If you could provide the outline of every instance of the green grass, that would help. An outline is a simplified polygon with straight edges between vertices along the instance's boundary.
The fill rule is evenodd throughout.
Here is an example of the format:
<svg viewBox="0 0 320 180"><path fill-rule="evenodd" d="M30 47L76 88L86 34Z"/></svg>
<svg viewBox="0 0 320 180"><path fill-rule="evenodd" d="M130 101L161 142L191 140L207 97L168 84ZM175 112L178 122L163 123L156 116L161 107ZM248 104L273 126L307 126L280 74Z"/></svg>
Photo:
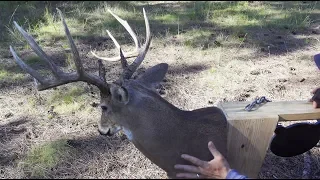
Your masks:
<svg viewBox="0 0 320 180"><path fill-rule="evenodd" d="M207 40L210 36L212 32L204 30L196 29L194 29L189 31L184 34L184 45L191 47L193 47L199 44L203 44L208 43L207 41L203 41L203 39ZM199 42L200 41L202 42Z"/></svg>
<svg viewBox="0 0 320 180"><path fill-rule="evenodd" d="M49 171L53 168L59 163L61 159L71 152L71 148L67 145L67 140L59 140L57 141L49 142L39 146L33 147L29 152L26 157L24 161L23 166L24 171L30 175L30 177L37 178L46 178L48 174L48 170Z"/></svg>
<svg viewBox="0 0 320 180"><path fill-rule="evenodd" d="M244 40L243 37L236 39L239 36L253 30L257 31L268 28L275 29L278 31L284 31L288 30L292 31L297 30L302 30L309 27L312 22L312 19L316 19L316 14L319 13L319 5L315 2L311 3L307 6L298 5L298 2L291 2L291 4L287 4L286 2L280 2L276 5L272 2L261 2L257 5L252 5L246 1L240 1L238 2L203 2L195 3L184 11L185 17L187 18L180 18L180 23L182 26L188 22L206 22L208 26L214 26L219 29L225 29L229 31L229 39L233 39L232 43L240 44ZM181 34L184 38L185 36L184 44L188 46L194 46L192 47L200 46L205 42L209 40L209 34L207 30L199 29L191 29ZM229 43L230 45L230 42L225 42L222 44Z"/></svg>
<svg viewBox="0 0 320 180"><path fill-rule="evenodd" d="M5 83L11 84L23 82L23 80L26 80L26 73L14 62L15 63L5 64L1 64L0 67L0 83L2 83L7 84ZM36 55L32 55L25 58L25 63L26 63L31 66L35 65L40 66L38 65L43 65L45 64L43 60L42 60ZM43 71L42 73L47 73L47 71ZM12 61L14 61L13 58Z"/></svg>
<svg viewBox="0 0 320 180"><path fill-rule="evenodd" d="M179 19L179 17L177 15L173 14L162 14L157 16L156 17L155 15L154 20L159 21L162 23L178 23Z"/></svg>
<svg viewBox="0 0 320 180"><path fill-rule="evenodd" d="M49 103L64 102L62 103L68 104L72 103L82 95L85 91L85 89L81 87L73 86L71 88L66 90L61 88L54 91L52 95L49 99Z"/></svg>
<svg viewBox="0 0 320 180"><path fill-rule="evenodd" d="M0 84L5 83L12 83L22 81L25 77L26 76L22 73L15 73L2 69L0 69Z"/></svg>
<svg viewBox="0 0 320 180"><path fill-rule="evenodd" d="M45 64L44 60L42 60L39 56L35 55L32 55L30 56L25 59L25 63L31 66L36 64L39 65L43 65Z"/></svg>
<svg viewBox="0 0 320 180"><path fill-rule="evenodd" d="M0 2L0 11L2 12L0 30L0 39L7 39L1 42L10 44L17 43L25 48L29 48L15 28L12 28L12 20L16 21L36 38L36 40L40 45L53 46L55 42L63 40L63 48L68 48L65 35L60 18L55 8L57 7L62 10L71 33L75 40L79 40L97 36L107 37L107 28L121 44L130 42L132 43L130 36L120 24L108 11L108 9L127 21L138 35L143 37L145 31L142 10L142 6L146 9L151 26L153 35L160 38L164 38L178 35L184 45L191 47L216 47L227 45L239 46L245 40L242 35L248 33L247 40L253 40L250 43L260 44L259 39L255 39L251 32L255 32L263 30L272 29L281 32L303 30L309 27L318 17L320 10L320 6L318 2L302 2L264 1L251 3L247 1L224 1L174 2L170 5L162 6L161 4L151 5L148 1L138 2L121 1L115 2L107 2L103 1L95 2L73 2L69 1L45 2ZM221 36L221 32L223 32L222 36L229 36L222 41L216 40ZM305 43L310 43L306 39Z"/></svg>
<svg viewBox="0 0 320 180"><path fill-rule="evenodd" d="M181 23L182 25L191 22L203 21L224 28L249 27L266 27L270 26L276 28L288 28L295 29L308 27L312 21L311 16L319 10L319 6L317 2L311 2L306 5L298 5L302 2L261 2L257 5L252 5L247 1L241 1L237 2L195 2L181 3L183 8L172 12L160 10L153 14L149 13L149 19L159 23L168 24ZM32 33L37 35L40 40L64 36L64 33L61 24L60 19L57 15L55 8L57 5L64 12L68 26L74 36L82 36L88 33L104 34L105 29L117 29L121 27L116 20L108 13L108 8L124 19L144 21L141 10L137 8L134 2L128 3L124 6L123 3L100 2L96 2L91 5L87 2L79 3L67 3L62 7L61 2L53 5L47 3L31 2L26 3L8 2L0 2L7 17L5 23L15 18L9 18L12 14L25 12L24 17L18 17L18 22L25 27L31 30Z"/></svg>
<svg viewBox="0 0 320 180"><path fill-rule="evenodd" d="M22 82L25 78L25 74L24 73L17 65L7 64L0 64L0 84L10 84Z"/></svg>
<svg viewBox="0 0 320 180"><path fill-rule="evenodd" d="M84 88L73 85L72 87L65 89L67 88L59 88L53 91L48 100L46 103L48 107L52 106L53 104L54 108L54 112L58 113L59 114L69 114L80 110L84 110L86 107L86 99L87 97L85 93L85 89ZM89 105L87 105L87 108L89 108Z"/></svg>
<svg viewBox="0 0 320 180"><path fill-rule="evenodd" d="M177 35L181 44L193 48L201 47L202 50L206 49L222 47L240 47L240 45L245 43L254 46L259 46L264 47L273 42L272 38L263 41L254 36L256 32L264 32L272 29L280 33L307 29L313 22L317 20L320 12L320 3L316 2L309 2L303 3L302 1L292 2L270 1L249 3L248 1L240 1L230 2L226 1L218 2L203 1L197 2L174 2L172 6L165 3L150 6L148 2L107 2L103 1L97 2L72 2L67 1L47 2L16 2L2 1L0 4L0 23L0 47L6 49L10 44L17 48L21 48L30 50L30 47L22 37L20 33L12 26L12 22L16 21L28 32L32 35L41 46L55 46L56 42L60 41L63 49L69 49L69 45L60 19L55 8L58 7L63 13L71 33L75 41L98 36L107 37L107 28L121 44L129 43L133 43L130 36L122 26L108 11L108 9L127 21L132 27L139 37L144 37L145 28L142 10L142 6L146 9L151 26L152 34L157 38L170 38ZM22 71L2 64L0 67L0 82L5 83L11 83L23 81L24 76ZM36 65L44 63L35 57L31 57L25 60L32 65ZM74 64L69 53L64 53L69 67L74 68ZM306 45L310 45L313 42L306 38L300 40ZM2 54L9 53L5 50Z"/></svg>
<svg viewBox="0 0 320 180"><path fill-rule="evenodd" d="M186 14L188 18L184 21L196 20L194 21L203 21L208 22L223 28L248 27L267 27L269 26L275 28L289 28L294 29L305 28L309 26L311 22L310 15L315 17L319 10L319 4L316 2L309 2L309 4L303 6L301 1L299 2L259 2L259 4L252 4L247 1L239 1L233 2L200 2L196 3L185 10L184 14Z"/></svg>

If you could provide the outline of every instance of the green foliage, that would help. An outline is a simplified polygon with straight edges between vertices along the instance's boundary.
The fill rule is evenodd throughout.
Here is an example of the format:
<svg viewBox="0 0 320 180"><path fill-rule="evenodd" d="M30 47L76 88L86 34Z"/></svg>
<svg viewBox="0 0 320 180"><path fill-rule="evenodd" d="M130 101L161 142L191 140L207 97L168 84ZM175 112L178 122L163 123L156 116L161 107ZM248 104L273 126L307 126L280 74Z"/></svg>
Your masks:
<svg viewBox="0 0 320 180"><path fill-rule="evenodd" d="M162 14L154 16L154 20L161 21L159 22L166 23L177 23L179 18L176 14Z"/></svg>
<svg viewBox="0 0 320 180"><path fill-rule="evenodd" d="M18 83L25 79L26 76L25 75L23 71L18 67L12 63L8 64L0 64L0 84L11 84Z"/></svg>
<svg viewBox="0 0 320 180"><path fill-rule="evenodd" d="M16 73L12 72L2 69L0 69L0 83L12 83L23 80L24 78L24 74L20 73Z"/></svg>
<svg viewBox="0 0 320 180"><path fill-rule="evenodd" d="M69 146L67 144L67 140L57 140L59 141L55 141L44 144L40 146L34 147L30 150L25 159L23 168L25 172L30 173L30 176L35 178L46 177L49 170L50 170L56 166L62 158L68 154L71 150Z"/></svg>
<svg viewBox="0 0 320 180"><path fill-rule="evenodd" d="M67 90L60 88L59 89L54 91L49 99L49 103L59 103L61 102L65 104L70 104L74 102L78 99L79 99L81 95L85 92L85 89L81 87L74 86Z"/></svg>
<svg viewBox="0 0 320 180"><path fill-rule="evenodd" d="M59 114L67 114L81 110L85 110L86 106L85 107L86 101L85 89L81 87L76 86L72 86L70 89L62 88L56 89L48 99L47 105L48 107L53 106L54 106L54 111Z"/></svg>
<svg viewBox="0 0 320 180"><path fill-rule="evenodd" d="M36 65L34 64L40 65L45 64L43 60L38 56L36 55L31 55L33 56L28 56L30 57L26 58L25 63L29 65Z"/></svg>
<svg viewBox="0 0 320 180"><path fill-rule="evenodd" d="M112 16L108 11L109 9L120 17L128 21L129 23L136 32L144 31L144 22L140 7L144 6L148 13L148 17L153 28L152 32L155 35L169 36L179 34L186 46L195 47L206 45L216 47L208 35L193 35L195 29L200 28L192 26L199 24L221 30L227 30L230 37L236 39L238 44L244 40L242 36L238 38L239 34L244 34L251 30L256 30L269 28L273 28L279 31L296 30L308 28L312 22L317 19L317 15L319 11L319 3L315 2L310 2L304 3L300 1L295 2L273 1L255 1L251 2L247 1L223 1L175 2L173 5L178 7L173 10L160 6L150 7L148 2L128 2L130 1L107 2L103 1L99 2L63 2L59 1L55 2L29 2L13 2L5 1L0 4L0 12L4 15L0 17L0 21L5 23L1 26L0 24L0 39L9 38L9 42L14 41L24 45L26 44L20 34L12 26L12 20L16 21L31 34L36 37L36 41L41 44L54 44L55 42L66 38L60 19L55 9L57 7L61 8L71 33L75 40L92 36L107 36L105 29L110 30L114 37L121 43L131 40L128 33L124 33L125 29ZM227 43L219 41L222 45ZM208 31L206 30L195 30L198 31ZM29 48L27 44L25 48Z"/></svg>

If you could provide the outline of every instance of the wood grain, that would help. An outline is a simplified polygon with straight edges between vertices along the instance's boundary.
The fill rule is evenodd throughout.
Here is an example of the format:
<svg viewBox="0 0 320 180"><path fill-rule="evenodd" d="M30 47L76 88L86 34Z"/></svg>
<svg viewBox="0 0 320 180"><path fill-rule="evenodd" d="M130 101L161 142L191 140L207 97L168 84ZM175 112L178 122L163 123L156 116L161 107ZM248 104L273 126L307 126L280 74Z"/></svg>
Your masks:
<svg viewBox="0 0 320 180"><path fill-rule="evenodd" d="M241 173L251 178L257 178L260 171L262 165L274 131L278 122L278 118L266 118L262 119L251 119L238 121L234 120L229 121L228 132L228 140L227 144L228 150L227 154L228 154L227 158L232 168L237 170Z"/></svg>
<svg viewBox="0 0 320 180"><path fill-rule="evenodd" d="M320 118L320 108L314 109L311 102L303 101L281 101L277 102L269 102L261 106L257 109L249 112L243 109L251 102L224 102L217 105L224 111L226 116L228 120L239 120L243 119L245 120L252 119L256 119L271 118L272 119L276 117L280 117L280 120L285 120L289 121L298 120L309 120L316 119Z"/></svg>
<svg viewBox="0 0 320 180"><path fill-rule="evenodd" d="M218 104L218 107L222 109L225 114L228 121L228 140L227 144L228 150L227 155L227 159L231 167L232 168L237 170L241 173L251 178L257 178L259 173L275 129L279 120L283 121L304 120L320 119L320 108L314 109L311 102L303 101L282 101L278 102L269 102L259 107L253 111L248 112L243 108L251 102L225 102Z"/></svg>

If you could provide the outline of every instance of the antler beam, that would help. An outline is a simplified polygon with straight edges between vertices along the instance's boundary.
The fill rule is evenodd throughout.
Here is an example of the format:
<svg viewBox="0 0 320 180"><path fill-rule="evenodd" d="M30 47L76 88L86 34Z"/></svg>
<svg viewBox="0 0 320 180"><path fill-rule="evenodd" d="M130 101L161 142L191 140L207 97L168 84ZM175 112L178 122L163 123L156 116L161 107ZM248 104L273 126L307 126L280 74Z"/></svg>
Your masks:
<svg viewBox="0 0 320 180"><path fill-rule="evenodd" d="M13 47L10 46L10 50L15 60L20 67L29 74L37 80L35 81L40 83L39 85L37 82L37 89L40 91L58 86L72 82L83 81L96 86L102 91L107 92L109 91L109 85L104 81L100 77L88 74L85 72L80 58L79 53L71 36L61 11L57 8L62 21L67 38L68 38L76 68L76 72L69 73L65 73L58 68L53 62L39 46L32 37L25 31L15 22L13 23L18 30L24 37L38 56L46 62L49 66L55 77L53 80L45 79L37 72L28 65L18 56Z"/></svg>

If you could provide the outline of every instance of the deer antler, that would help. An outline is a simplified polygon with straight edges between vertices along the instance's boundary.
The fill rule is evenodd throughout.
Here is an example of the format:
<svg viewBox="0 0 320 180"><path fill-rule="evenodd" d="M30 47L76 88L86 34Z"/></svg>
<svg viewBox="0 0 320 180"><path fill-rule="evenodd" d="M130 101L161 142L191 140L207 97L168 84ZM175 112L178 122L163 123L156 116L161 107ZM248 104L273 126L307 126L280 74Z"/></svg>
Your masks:
<svg viewBox="0 0 320 180"><path fill-rule="evenodd" d="M14 21L14 25L27 41L38 56L44 60L49 66L55 77L55 79L51 80L42 78L41 75L26 64L24 62L16 53L13 47L10 46L10 50L15 60L20 67L34 78L38 89L40 91L44 90L58 86L72 82L81 81L87 82L96 86L103 92L109 92L109 85L104 80L105 78L101 75L100 77L89 74L85 72L77 49L71 36L61 11L57 7L57 11L59 12L65 31L67 37L71 48L76 68L76 72L69 73L65 73L60 70L39 46L31 36ZM99 62L99 69L103 69L102 65Z"/></svg>
<svg viewBox="0 0 320 180"><path fill-rule="evenodd" d="M126 53L123 52L118 42L117 41L111 34L107 29L108 34L114 43L117 48L118 48L120 52L120 56L116 57L112 57L110 58L97 56L94 52L90 52L96 57L103 60L110 61L117 61L121 60L122 66L124 69L121 79L129 79L138 67L142 62L149 48L149 47L151 40L150 28L148 19L145 12L145 10L143 7L143 12L145 21L146 31L146 38L145 43L141 48L141 44L138 40L136 35L133 31L129 24L127 22L116 15L109 10L108 10L125 28L129 33L134 41L136 48L136 50L132 52ZM137 57L131 65L129 67L126 58L130 58L131 57Z"/></svg>
<svg viewBox="0 0 320 180"><path fill-rule="evenodd" d="M128 58L133 57L135 57L139 55L140 43L137 38L136 35L130 26L127 22L116 15L109 10L108 10L125 28L128 31L132 38L135 44L135 50L131 52L125 53L122 52L124 57ZM122 58L120 56L108 58L109 57L102 57L95 54L95 52L91 51L92 55L93 55L98 58L103 60L110 61L118 61ZM110 30L106 30L109 36L112 40L117 48L120 50L120 46L116 39L113 37L109 31Z"/></svg>

